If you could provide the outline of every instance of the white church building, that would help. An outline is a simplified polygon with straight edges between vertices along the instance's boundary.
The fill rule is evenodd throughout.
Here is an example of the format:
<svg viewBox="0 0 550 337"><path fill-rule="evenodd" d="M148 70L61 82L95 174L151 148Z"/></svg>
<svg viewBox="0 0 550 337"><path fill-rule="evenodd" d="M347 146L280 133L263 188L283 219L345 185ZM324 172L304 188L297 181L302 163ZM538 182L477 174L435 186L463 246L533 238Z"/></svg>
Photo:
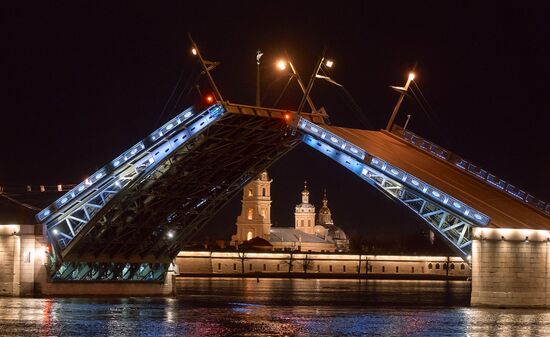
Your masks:
<svg viewBox="0 0 550 337"><path fill-rule="evenodd" d="M294 227L273 227L271 223L271 200L270 189L272 181L265 170L260 175L245 186L243 190L242 207L241 214L236 218L237 233L232 236L231 244L237 246L252 242L256 244L260 243L265 248L276 251L328 252L343 252L349 250L349 241L344 231L333 223L331 212L328 206L328 200L325 193L322 206L316 218L315 206L309 202L309 192L305 182L304 189L301 193L301 203L295 206L295 220Z"/></svg>

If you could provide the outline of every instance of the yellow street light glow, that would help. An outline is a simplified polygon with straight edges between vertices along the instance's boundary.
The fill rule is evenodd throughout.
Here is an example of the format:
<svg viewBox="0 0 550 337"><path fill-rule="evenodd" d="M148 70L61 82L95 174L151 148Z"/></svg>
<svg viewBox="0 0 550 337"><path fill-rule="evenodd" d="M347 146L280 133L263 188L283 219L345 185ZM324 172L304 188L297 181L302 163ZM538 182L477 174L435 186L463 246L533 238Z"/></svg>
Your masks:
<svg viewBox="0 0 550 337"><path fill-rule="evenodd" d="M196 56L197 54L197 50L194 48L192 48L191 53Z"/></svg>
<svg viewBox="0 0 550 337"><path fill-rule="evenodd" d="M333 61L331 60L326 60L326 64L325 62L326 67L331 68L333 65Z"/></svg>
<svg viewBox="0 0 550 337"><path fill-rule="evenodd" d="M285 70L286 68L286 66L287 62L283 60L279 60L276 64L277 67L281 70Z"/></svg>
<svg viewBox="0 0 550 337"><path fill-rule="evenodd" d="M408 79L410 81L414 80L415 77L415 73L411 72L410 74L409 72Z"/></svg>

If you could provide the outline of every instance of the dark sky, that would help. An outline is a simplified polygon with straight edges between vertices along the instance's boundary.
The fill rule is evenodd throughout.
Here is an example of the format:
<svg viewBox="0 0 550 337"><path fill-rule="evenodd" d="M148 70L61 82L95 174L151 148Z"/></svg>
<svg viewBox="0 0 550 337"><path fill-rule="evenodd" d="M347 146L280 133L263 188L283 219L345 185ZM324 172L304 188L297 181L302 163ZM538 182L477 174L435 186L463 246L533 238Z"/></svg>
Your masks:
<svg viewBox="0 0 550 337"><path fill-rule="evenodd" d="M308 78L324 46L336 65L330 76L344 85L359 108L354 110L352 100L336 87L317 81L311 95L318 106L325 106L334 125L378 130L384 126L397 98L387 85L403 85L408 71L416 66L417 82L428 102L425 113L413 99L406 99L397 122L402 123L406 114L412 114L410 129L474 162L543 199L550 200L550 158L548 128L550 106L547 87L550 82L549 21L543 6L507 6L502 2L490 2L482 6L457 2L383 2L349 1L336 3L279 1L270 6L260 2L181 2L150 6L105 2L100 5L88 1L64 2L45 1L24 7L3 9L6 18L2 32L2 89L0 185L77 183L197 99L196 91L188 89L199 69L190 54L187 32L191 33L207 59L223 62L213 73L224 97L231 102L253 104L255 95L255 51L259 47L264 53L261 75L265 106L271 106L286 82L272 65L287 50L303 78ZM415 219L345 170L302 145L270 169L273 180L273 222L279 225L292 225L293 207L298 201L304 178L310 182L313 201L319 206L323 187L327 188L336 223L349 230L361 230L377 236L417 230ZM236 198L210 226L212 236L231 235L240 202ZM296 109L300 96L294 82L279 107ZM174 97L168 100L178 81Z"/></svg>

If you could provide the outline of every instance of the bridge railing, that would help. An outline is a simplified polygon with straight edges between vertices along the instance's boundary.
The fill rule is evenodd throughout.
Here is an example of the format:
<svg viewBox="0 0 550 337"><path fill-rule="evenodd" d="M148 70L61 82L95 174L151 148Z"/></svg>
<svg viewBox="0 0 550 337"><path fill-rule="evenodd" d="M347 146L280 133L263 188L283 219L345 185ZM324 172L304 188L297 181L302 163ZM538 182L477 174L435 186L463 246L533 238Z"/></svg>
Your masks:
<svg viewBox="0 0 550 337"><path fill-rule="evenodd" d="M173 132L183 124L187 124L191 120L198 115L199 111L191 107L182 112L153 132L147 137L130 148L106 165L91 175L85 180L63 195L52 204L38 213L36 217L39 222L45 222L53 214L66 208L75 200L98 187L96 186L101 184L123 165L133 161L140 156L147 152L149 147L156 143L159 143L160 139ZM220 105L215 104L207 109L212 110L222 109ZM149 164L153 163L154 159L148 158L148 160L152 160Z"/></svg>
<svg viewBox="0 0 550 337"><path fill-rule="evenodd" d="M314 137L326 143L337 150L345 153L361 162L386 174L388 178L394 179L400 183L405 185L440 203L454 212L481 226L487 225L490 221L490 217L481 212L424 182L420 179L396 167L391 165L385 161L369 154L364 150L352 143L301 117L297 125L298 129L305 133ZM359 169L358 175L367 175ZM349 164L349 162L345 162L342 164Z"/></svg>
<svg viewBox="0 0 550 337"><path fill-rule="evenodd" d="M425 139L418 135L397 125L394 125L391 132L413 145L439 158L448 162L472 176L486 183L491 186L508 194L528 205L550 216L550 202L546 202L519 188L489 172L469 161L442 147L430 141Z"/></svg>

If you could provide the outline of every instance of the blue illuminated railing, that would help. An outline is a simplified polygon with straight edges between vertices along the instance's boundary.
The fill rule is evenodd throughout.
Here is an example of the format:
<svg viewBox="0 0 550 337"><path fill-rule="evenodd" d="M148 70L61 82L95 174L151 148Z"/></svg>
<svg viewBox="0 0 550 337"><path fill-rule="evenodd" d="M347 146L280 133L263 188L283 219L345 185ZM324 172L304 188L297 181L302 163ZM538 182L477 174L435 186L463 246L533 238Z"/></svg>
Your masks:
<svg viewBox="0 0 550 337"><path fill-rule="evenodd" d="M303 131L307 133L315 136L330 143L332 146L337 147L344 152L360 160L365 160L366 152L362 149L340 137L309 121L301 117L298 123L298 128Z"/></svg>
<svg viewBox="0 0 550 337"><path fill-rule="evenodd" d="M503 191L530 206L550 215L550 203L537 198L531 194L519 188L474 164L448 150L445 149L407 130L403 130L400 126L395 125L392 130L393 134L397 135L409 143L430 153L452 164L456 167L497 189Z"/></svg>
<svg viewBox="0 0 550 337"><path fill-rule="evenodd" d="M365 150L348 141L301 117L298 123L298 129L312 136L329 144L333 147L357 159L365 165L372 167L384 173L389 177L410 188L419 192L433 200L438 202L450 209L455 213L458 213L473 222L483 226L487 225L490 221L490 217L463 202L458 200L426 183L414 176L396 167L389 164L383 160L371 155L367 158L367 154ZM314 141L312 137L311 139L305 139L306 143ZM330 147L324 150L330 152ZM350 163L344 162L344 167ZM359 172L365 172L363 167ZM357 167L352 170L357 171Z"/></svg>
<svg viewBox="0 0 550 337"><path fill-rule="evenodd" d="M476 223L483 225L487 225L490 221L490 217L482 213L453 197L439 190L417 178L396 167L391 165L384 161L373 156L370 160L370 166L374 167L384 172L389 176L397 181L406 185L410 188L430 197L431 198L452 209L454 213L458 213Z"/></svg>
<svg viewBox="0 0 550 337"><path fill-rule="evenodd" d="M187 138L198 132L225 110L218 104L214 104L203 112L197 111L192 107L184 111L169 121L96 172L62 196L49 206L36 215L38 222L45 223L55 214L64 211L77 201L77 203L94 191L109 188L114 192L123 188L129 178L117 180L116 173L124 171L125 164L131 164L133 169L139 173L163 159L167 154L187 140Z"/></svg>

